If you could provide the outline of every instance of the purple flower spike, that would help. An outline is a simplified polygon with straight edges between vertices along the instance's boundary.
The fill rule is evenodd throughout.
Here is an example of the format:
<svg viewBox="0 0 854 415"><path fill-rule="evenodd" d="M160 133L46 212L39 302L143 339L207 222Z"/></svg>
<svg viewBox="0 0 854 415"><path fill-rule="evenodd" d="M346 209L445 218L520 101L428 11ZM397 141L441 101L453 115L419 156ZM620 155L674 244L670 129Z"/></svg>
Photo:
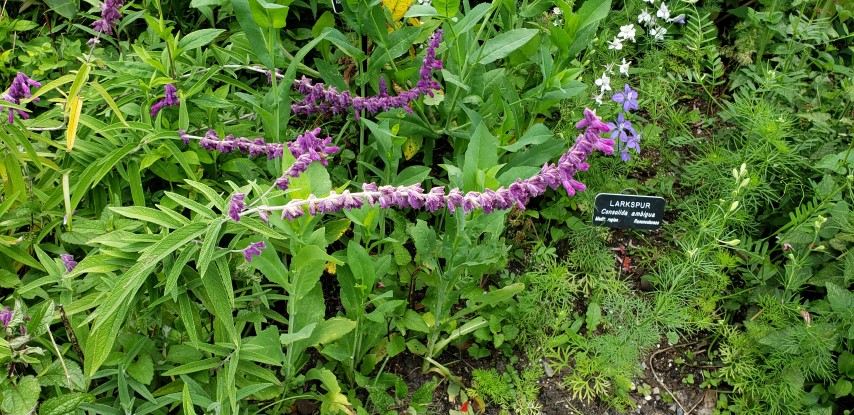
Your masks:
<svg viewBox="0 0 854 415"><path fill-rule="evenodd" d="M240 216L245 208L245 204L243 201L245 197L245 194L239 193L234 193L229 202L229 209L228 214L230 218L237 222L240 220Z"/></svg>
<svg viewBox="0 0 854 415"><path fill-rule="evenodd" d="M95 31L109 35L113 35L113 30L118 24L118 20L121 19L121 14L119 10L123 5L122 0L105 0L105 2L99 4L101 11L101 20L93 22L92 26Z"/></svg>
<svg viewBox="0 0 854 415"><path fill-rule="evenodd" d="M612 98L613 102L622 103L624 112L628 112L631 110L638 110L638 101L637 103L638 96L637 92L631 89L631 88L628 84L624 84L624 91L616 93Z"/></svg>
<svg viewBox="0 0 854 415"><path fill-rule="evenodd" d="M159 111L167 106L176 106L181 105L177 95L177 90L175 86L171 84L166 84L164 87L165 92L165 96L151 107L151 114L152 118L156 116ZM183 135L181 139L184 139Z"/></svg>
<svg viewBox="0 0 854 415"><path fill-rule="evenodd" d="M349 91L339 92L333 87L327 87L321 83L316 84L306 77L301 78L293 83L292 88L305 96L300 102L294 103L291 107L294 114L308 115L314 113L320 113L325 115L346 113L352 109L357 119L362 109L372 114L395 108L402 108L411 113L411 102L424 95L434 96L434 92L441 89L439 83L432 79L433 71L442 70L442 61L436 59L436 51L442 39L442 30L440 29L434 35L427 49L423 64L419 71L419 79L415 88L403 92L396 96L389 96L385 80L381 78L378 95L369 97L352 96Z"/></svg>
<svg viewBox="0 0 854 415"><path fill-rule="evenodd" d="M60 257L66 269L66 272L71 272L78 264L79 263L75 261L73 256L69 254L61 254Z"/></svg>
<svg viewBox="0 0 854 415"><path fill-rule="evenodd" d="M30 78L25 74L19 71L13 80L8 92L3 94L0 98L3 100L16 104L20 104L22 99L29 98L32 96L30 87L41 87L40 83ZM14 122L14 115L17 114L23 119L28 119L30 115L21 110L15 109L8 109L8 121L10 124ZM0 112L1 112L7 109L1 106L0 106ZM38 102L39 98L35 98L32 102Z"/></svg>
<svg viewBox="0 0 854 415"><path fill-rule="evenodd" d="M247 262L251 262L254 256L259 256L262 254L261 250L265 249L266 245L264 241L255 242L251 243L244 249L242 251L244 257Z"/></svg>
<svg viewBox="0 0 854 415"><path fill-rule="evenodd" d="M260 212L280 211L283 219L293 220L306 214L304 206L308 206L308 214L315 215L359 208L365 204L382 208L403 208L424 209L432 212L445 207L453 214L460 209L467 213L479 209L486 213L518 207L523 210L530 199L542 195L550 186L553 190L562 186L570 196L586 189L585 185L575 178L577 172L589 170L590 165L585 161L596 150L613 155L615 140L600 137L612 130L593 111L586 109L583 118L576 126L585 130L578 137L575 143L560 159L557 164L545 164L537 175L525 180L518 180L507 187L464 193L455 187L445 194L445 188L435 187L426 193L419 183L408 186L379 186L375 183L366 183L361 186L361 192L353 193L347 190L339 194L333 191L321 198L311 194L305 199L294 199L282 206L259 206L250 212ZM299 154L297 162L306 157L313 161L327 152L322 150L329 142L316 137L319 131L315 130L300 137L288 146L295 155ZM625 146L634 146L631 141ZM280 181L287 183L284 176Z"/></svg>

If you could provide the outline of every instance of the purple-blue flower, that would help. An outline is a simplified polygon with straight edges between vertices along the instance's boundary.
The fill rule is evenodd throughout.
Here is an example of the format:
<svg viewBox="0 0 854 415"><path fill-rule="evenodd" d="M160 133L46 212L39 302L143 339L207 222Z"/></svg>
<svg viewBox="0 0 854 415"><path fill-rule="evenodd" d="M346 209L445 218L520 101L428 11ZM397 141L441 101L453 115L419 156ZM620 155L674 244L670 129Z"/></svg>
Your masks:
<svg viewBox="0 0 854 415"><path fill-rule="evenodd" d="M246 195L242 193L234 193L229 202L229 208L228 213L229 217L235 221L239 221L241 214L245 208L245 204L243 201Z"/></svg>
<svg viewBox="0 0 854 415"><path fill-rule="evenodd" d="M78 262L75 261L73 256L69 254L61 254L60 257L66 269L66 272L71 272L77 266Z"/></svg>
<svg viewBox="0 0 854 415"><path fill-rule="evenodd" d="M116 27L121 16L119 9L123 6L122 0L105 0L105 2L99 4L101 11L101 19L92 23L92 27L96 32L100 32L109 35L113 35L113 29Z"/></svg>
<svg viewBox="0 0 854 415"><path fill-rule="evenodd" d="M177 90L175 86L171 84L166 84L164 87L165 92L165 96L151 107L151 114L152 118L156 116L159 111L167 106L176 106L181 105L177 95Z"/></svg>
<svg viewBox="0 0 854 415"><path fill-rule="evenodd" d="M636 110L638 109L638 101L637 103L638 96L637 92L631 89L631 88L628 84L624 84L624 91L622 92L615 93L612 98L613 102L622 103L624 112L628 112L633 109Z"/></svg>
<svg viewBox="0 0 854 415"><path fill-rule="evenodd" d="M3 100L16 104L20 104L22 99L29 98L32 96L30 87L41 87L40 83L30 78L25 74L19 71L13 80L8 92L3 94L0 98ZM30 115L21 110L9 108L8 111L8 121L10 124L14 122L14 116L16 113L23 119L28 119ZM0 106L0 112L1 112L7 109L4 107ZM39 98L35 98L32 102L38 102Z"/></svg>
<svg viewBox="0 0 854 415"><path fill-rule="evenodd" d="M423 64L419 71L420 77L415 88L403 92L396 96L389 96L385 80L380 78L379 95L368 97L352 96L349 91L339 92L335 87L327 87L321 83L314 84L310 79L303 77L293 83L292 87L306 98L291 105L293 114L307 115L318 112L324 114L341 114L353 109L358 120L360 111L364 110L373 114L395 108L402 108L411 113L410 103L424 95L435 96L433 91L441 89L439 83L431 78L433 71L442 70L442 61L436 59L436 51L442 39L443 33L440 28L434 35L427 49Z"/></svg>
<svg viewBox="0 0 854 415"><path fill-rule="evenodd" d="M266 248L265 242L261 241L251 243L245 248L242 251L244 257L247 262L251 262L252 258L255 256L259 256L262 254L261 250Z"/></svg>
<svg viewBox="0 0 854 415"><path fill-rule="evenodd" d="M628 162L631 158L628 149L633 147L639 154L639 135L633 127L630 121L626 120L623 113L619 113L616 122L607 124L612 129L611 136L612 139L619 139L621 143L619 147L621 159Z"/></svg>

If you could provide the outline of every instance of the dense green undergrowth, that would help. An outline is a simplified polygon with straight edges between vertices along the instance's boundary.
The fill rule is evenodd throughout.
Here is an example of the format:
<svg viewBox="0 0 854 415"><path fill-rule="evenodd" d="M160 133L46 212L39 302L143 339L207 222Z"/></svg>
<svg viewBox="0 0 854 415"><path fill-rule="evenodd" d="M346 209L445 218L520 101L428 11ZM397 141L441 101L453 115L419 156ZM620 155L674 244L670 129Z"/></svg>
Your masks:
<svg viewBox="0 0 854 415"><path fill-rule="evenodd" d="M0 89L0 163L0 318L0 414L124 413L555 414L541 389L555 383L563 400L632 412L649 392L644 368L658 350L704 345L690 364L703 367L702 379L683 377L678 384L712 392L719 414L837 414L854 408L854 104L851 1L695 1L629 0L361 1L219 0L106 2L9 0L0 8ZM659 231L615 230L591 225L596 193L633 193L666 198L666 221ZM566 161L592 118L589 107L612 129L596 140L614 139L614 154ZM511 186L546 176L551 162L587 188L556 184L526 199ZM375 193L362 183L395 186L393 200L368 204L344 198ZM312 81L376 101L350 101ZM461 377L459 359L482 366ZM436 205L420 189L443 191Z"/></svg>

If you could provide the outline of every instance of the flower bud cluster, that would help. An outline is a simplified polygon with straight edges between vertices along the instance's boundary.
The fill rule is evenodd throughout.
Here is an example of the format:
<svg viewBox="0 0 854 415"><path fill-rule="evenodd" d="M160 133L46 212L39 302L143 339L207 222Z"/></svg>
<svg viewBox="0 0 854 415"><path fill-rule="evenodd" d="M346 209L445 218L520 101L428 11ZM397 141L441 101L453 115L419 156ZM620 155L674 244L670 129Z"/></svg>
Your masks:
<svg viewBox="0 0 854 415"><path fill-rule="evenodd" d="M121 14L119 10L123 5L123 0L105 0L106 2L98 4L101 10L101 19L92 23L92 27L96 32L100 32L109 35L113 35L113 30L118 24L118 20L121 19Z"/></svg>
<svg viewBox="0 0 854 415"><path fill-rule="evenodd" d="M176 106L181 105L177 95L177 90L175 86L171 84L166 84L164 87L165 92L165 96L151 107L151 117L154 118L161 109L167 106Z"/></svg>
<svg viewBox="0 0 854 415"><path fill-rule="evenodd" d="M18 72L11 85L7 93L5 93L1 96L2 100L16 104L20 104L22 99L29 98L32 96L30 87L41 87L40 83L30 78L25 74L21 72ZM14 122L14 116L16 113L23 119L29 119L29 114L21 110L9 108L8 111L8 121L10 124ZM0 106L0 112L1 112L7 109L1 106ZM39 98L35 98L32 102L38 102Z"/></svg>

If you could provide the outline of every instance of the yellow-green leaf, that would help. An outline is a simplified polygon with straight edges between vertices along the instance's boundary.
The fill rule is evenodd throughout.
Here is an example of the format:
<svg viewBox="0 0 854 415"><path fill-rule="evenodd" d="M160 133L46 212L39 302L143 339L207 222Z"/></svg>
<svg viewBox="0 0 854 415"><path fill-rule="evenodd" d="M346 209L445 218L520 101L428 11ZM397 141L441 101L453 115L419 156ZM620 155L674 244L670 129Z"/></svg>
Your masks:
<svg viewBox="0 0 854 415"><path fill-rule="evenodd" d="M383 0L383 4L392 12L392 17L394 22L401 20L412 4L415 0Z"/></svg>
<svg viewBox="0 0 854 415"><path fill-rule="evenodd" d="M70 111L68 125L66 134L67 148L68 152L72 151L76 138L83 101L79 96L75 95L69 98L69 103Z"/></svg>

